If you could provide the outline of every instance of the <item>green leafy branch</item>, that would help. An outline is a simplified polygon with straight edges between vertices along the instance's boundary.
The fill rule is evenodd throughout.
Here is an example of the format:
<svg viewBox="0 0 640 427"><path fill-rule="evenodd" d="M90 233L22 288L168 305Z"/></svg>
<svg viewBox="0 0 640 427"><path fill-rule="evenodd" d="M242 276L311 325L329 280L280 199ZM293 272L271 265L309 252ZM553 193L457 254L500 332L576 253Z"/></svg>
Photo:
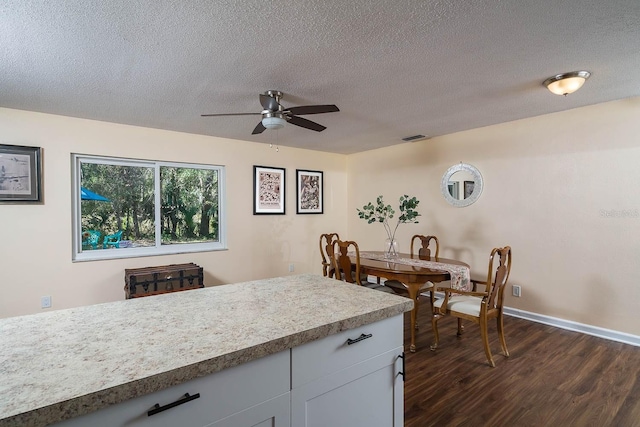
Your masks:
<svg viewBox="0 0 640 427"><path fill-rule="evenodd" d="M378 196L375 205L370 202L361 209L357 209L359 218L366 220L368 224L376 222L382 223L390 240L395 240L395 235L399 225L402 223L418 223L416 218L421 215L417 211L417 207L420 202L416 197L411 197L404 195L399 198L399 208L400 214L394 228L391 227L389 220L394 218L395 212L391 205L384 205L383 196Z"/></svg>

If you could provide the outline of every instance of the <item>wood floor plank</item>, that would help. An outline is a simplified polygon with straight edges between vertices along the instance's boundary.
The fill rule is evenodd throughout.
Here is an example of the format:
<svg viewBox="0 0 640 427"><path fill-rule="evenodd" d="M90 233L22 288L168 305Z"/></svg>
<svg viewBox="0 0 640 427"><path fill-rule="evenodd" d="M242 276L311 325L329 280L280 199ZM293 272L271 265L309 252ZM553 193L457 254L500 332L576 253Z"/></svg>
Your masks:
<svg viewBox="0 0 640 427"><path fill-rule="evenodd" d="M640 380L636 374L634 380L634 384L631 390L624 400L624 402L613 420L612 425L621 426L634 426L640 424Z"/></svg>
<svg viewBox="0 0 640 427"><path fill-rule="evenodd" d="M491 369L486 360L478 326L470 322L465 322L465 331L461 337L456 336L456 319L450 318L439 320L440 344L436 351L430 351L429 347L433 340L428 306L423 305L418 321L420 326L417 336L417 353L407 353L406 365L407 377L405 384L405 427L454 426L507 426L511 427L530 426L640 426L640 348L511 317L505 318L505 332L507 344L511 356L507 358L502 355L495 324L489 325L490 345L496 367ZM405 348L409 346L409 315L405 314Z"/></svg>

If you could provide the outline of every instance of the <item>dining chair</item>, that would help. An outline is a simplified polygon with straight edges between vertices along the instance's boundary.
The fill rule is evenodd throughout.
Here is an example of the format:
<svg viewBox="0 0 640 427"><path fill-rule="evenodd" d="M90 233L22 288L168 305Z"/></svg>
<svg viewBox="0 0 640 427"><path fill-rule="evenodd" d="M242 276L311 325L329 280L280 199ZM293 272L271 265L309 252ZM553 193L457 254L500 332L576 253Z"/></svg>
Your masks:
<svg viewBox="0 0 640 427"><path fill-rule="evenodd" d="M494 248L489 258L488 272L486 281L472 280L473 288L469 292L456 289L437 287L437 291L444 291L444 298L436 300L434 304L434 311L432 317L432 324L434 335L434 343L430 350L435 350L439 343L439 336L437 326L438 320L448 315L456 317L458 321L458 336L462 335L463 329L462 320L470 320L479 324L486 357L491 367L495 367L489 345L488 334L488 321L495 318L497 322L497 328L504 357L509 356L504 335L503 314L503 303L504 291L510 274L512 254L510 246L506 246L502 248ZM480 292L476 289L478 285L484 286L484 291Z"/></svg>
<svg viewBox="0 0 640 427"><path fill-rule="evenodd" d="M339 240L339 236L338 233L328 233L326 234L321 234L319 244L320 248L320 252L322 259L322 268L323 276L328 277L334 277L334 270L332 262L331 252L333 247L333 240Z"/></svg>
<svg viewBox="0 0 640 427"><path fill-rule="evenodd" d="M392 290L380 284L371 282L364 280L360 268L360 253L358 245L355 241L342 241L338 239L333 241L332 246L331 254L333 261L335 274L335 278L349 283L354 283L361 286L393 294ZM355 263L352 262L349 253L355 256Z"/></svg>

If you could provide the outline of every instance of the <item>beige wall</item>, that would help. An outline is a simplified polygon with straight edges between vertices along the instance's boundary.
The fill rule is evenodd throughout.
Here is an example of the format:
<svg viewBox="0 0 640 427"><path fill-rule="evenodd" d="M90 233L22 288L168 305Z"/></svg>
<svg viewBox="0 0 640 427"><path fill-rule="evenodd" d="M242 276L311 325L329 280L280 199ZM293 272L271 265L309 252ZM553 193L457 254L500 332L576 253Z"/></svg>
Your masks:
<svg viewBox="0 0 640 427"><path fill-rule="evenodd" d="M288 263L295 263L295 273L321 272L317 244L319 234L328 230L344 233L346 229L346 156L283 147L277 152L268 145L151 129L0 108L0 143L43 147L44 181L44 205L0 205L0 318L40 312L40 296L52 295L53 309L58 309L124 299L124 269L184 262L195 262L204 268L206 286L289 274ZM226 166L227 191L228 251L71 263L71 153L78 153L160 160L221 164ZM287 168L286 215L252 215L252 192L253 168L255 164ZM295 168L324 171L325 188L324 215L295 215Z"/></svg>
<svg viewBox="0 0 640 427"><path fill-rule="evenodd" d="M124 268L193 261L204 267L206 285L212 285L288 274L288 263L295 262L296 272L320 272L316 238L321 232L334 231L358 241L363 249L381 249L385 238L381 225L368 225L357 217L356 210L381 193L394 207L401 194L417 195L420 200L420 224L405 224L399 228L400 250L408 250L408 241L414 233L434 233L441 239L442 256L461 259L471 264L473 276L485 274L487 255L494 246L511 244L515 257L511 283L522 285L522 298L506 297L510 307L640 336L640 320L636 314L640 291L635 282L635 264L640 257L639 228L640 193L634 190L640 178L640 97L473 130L419 142L345 156L281 147L280 152L258 144L5 109L0 109L0 143L39 146L44 148L45 205L0 205L0 317L40 312L40 296L51 295L56 309L123 299ZM223 164L227 166L229 251L79 263L71 263L71 181L70 156L72 152L115 156ZM287 216L252 216L252 168L253 164L287 167ZM477 166L486 181L481 199L469 208L456 208L445 204L438 183L448 167L461 161ZM325 215L295 215L294 193L296 167L325 171ZM633 216L620 217L623 210Z"/></svg>
<svg viewBox="0 0 640 427"><path fill-rule="evenodd" d="M441 256L461 259L471 264L473 276L486 275L487 255L494 246L512 245L514 261L510 283L522 285L522 298L514 298L508 289L507 305L514 308L632 334L640 336L640 318L637 314L640 291L636 278L640 256L640 192L636 191L640 176L640 98L634 98L468 131L414 143L356 154L348 157L348 237L357 240L361 247L382 249L385 234L380 224L368 225L357 217L356 210L379 195L396 207L398 197L405 193L420 198L420 224L402 224L399 230L400 250L407 251L410 238L414 233L435 234L441 239ZM454 208L445 202L440 192L440 179L448 167L461 161L472 164L483 174L485 186L481 198L469 208ZM621 217L623 211L632 216ZM562 102L561 97L551 101Z"/></svg>

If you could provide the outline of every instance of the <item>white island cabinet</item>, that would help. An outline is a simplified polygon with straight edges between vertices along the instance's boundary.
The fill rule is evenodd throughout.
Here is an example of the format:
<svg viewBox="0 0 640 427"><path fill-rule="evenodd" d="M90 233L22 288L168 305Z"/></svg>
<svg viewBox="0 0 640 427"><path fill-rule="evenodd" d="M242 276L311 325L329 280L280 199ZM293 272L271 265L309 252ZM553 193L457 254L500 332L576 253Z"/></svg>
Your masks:
<svg viewBox="0 0 640 427"><path fill-rule="evenodd" d="M96 412L56 424L55 427L113 427L117 426L152 427L252 427L259 426L282 427L324 427L328 426L371 427L402 427L403 411L402 351L402 316L398 316L340 333L262 358L164 390L114 405ZM154 415L155 404L159 406Z"/></svg>
<svg viewBox="0 0 640 427"><path fill-rule="evenodd" d="M403 421L403 313L412 309L412 300L314 275L306 274L214 287L0 320L0 420L0 427L18 426L161 427L298 427L335 426L400 427Z"/></svg>
<svg viewBox="0 0 640 427"><path fill-rule="evenodd" d="M353 427L403 427L403 369L402 324L402 315L391 318L315 341L292 349L292 383L291 400L292 426L302 427L348 426Z"/></svg>

